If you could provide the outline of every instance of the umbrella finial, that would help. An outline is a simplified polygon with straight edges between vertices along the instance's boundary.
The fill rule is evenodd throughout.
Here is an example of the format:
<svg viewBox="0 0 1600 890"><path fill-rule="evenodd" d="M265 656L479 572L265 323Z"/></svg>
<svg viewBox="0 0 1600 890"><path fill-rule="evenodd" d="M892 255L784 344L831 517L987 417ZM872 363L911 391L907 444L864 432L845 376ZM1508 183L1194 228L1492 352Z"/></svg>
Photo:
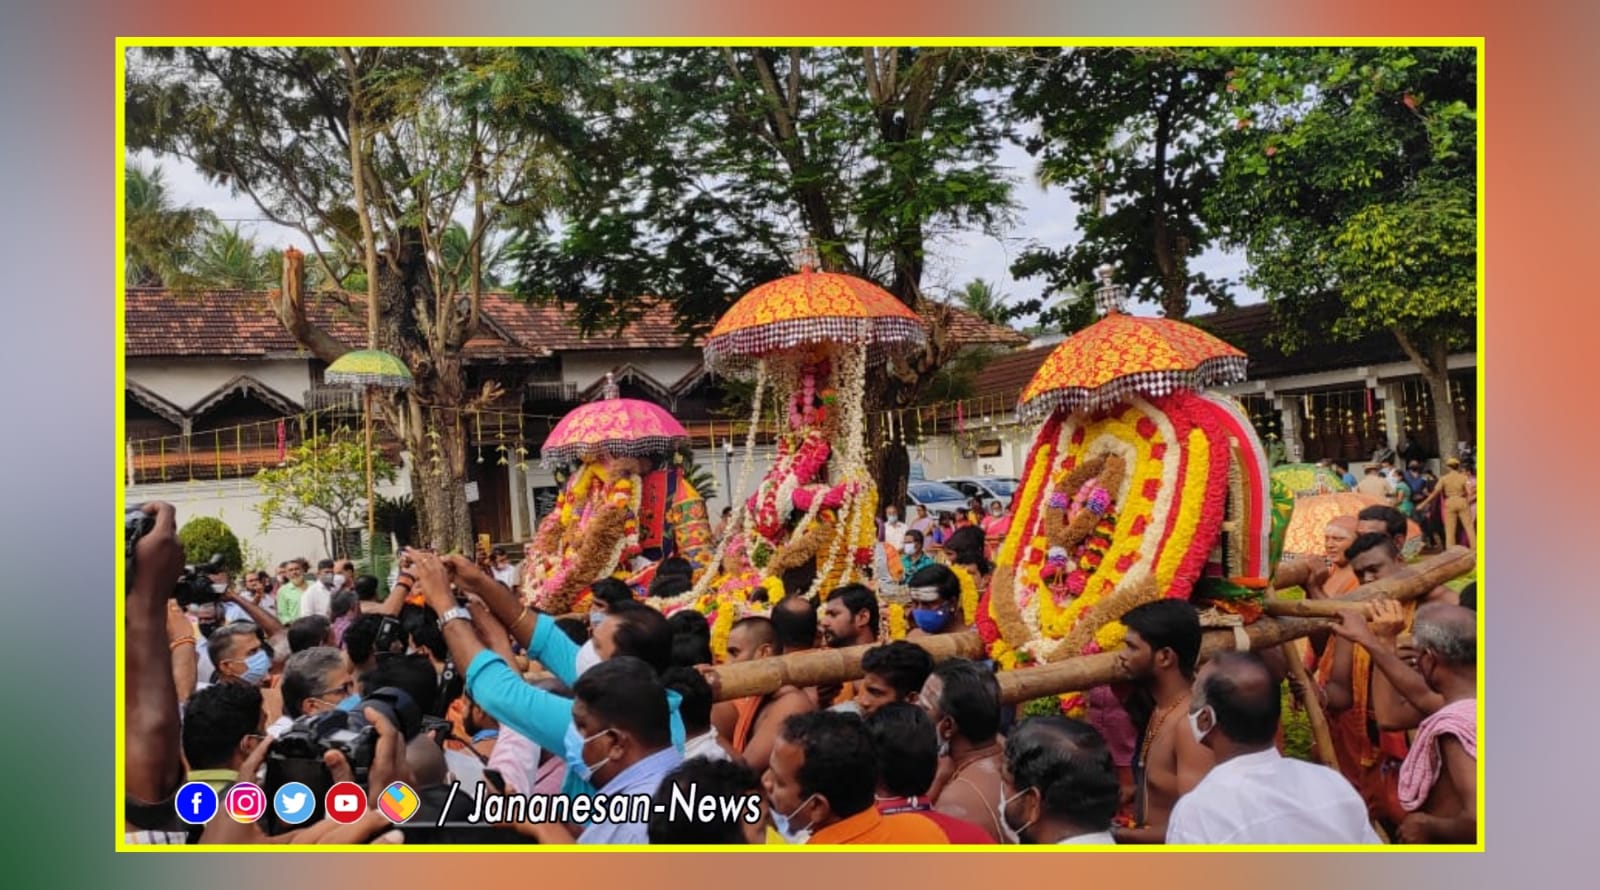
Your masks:
<svg viewBox="0 0 1600 890"><path fill-rule="evenodd" d="M808 238L795 255L795 263L801 273L811 273L820 265L819 253L814 240Z"/></svg>
<svg viewBox="0 0 1600 890"><path fill-rule="evenodd" d="M603 398L609 400L620 398L620 389L615 380L614 372L607 372L605 376L606 381L603 390Z"/></svg>
<svg viewBox="0 0 1600 890"><path fill-rule="evenodd" d="M1104 317L1115 313L1126 314L1125 304L1127 296L1127 287L1113 283L1115 268L1111 263L1104 263L1095 270L1101 281L1101 286L1094 292L1097 311Z"/></svg>

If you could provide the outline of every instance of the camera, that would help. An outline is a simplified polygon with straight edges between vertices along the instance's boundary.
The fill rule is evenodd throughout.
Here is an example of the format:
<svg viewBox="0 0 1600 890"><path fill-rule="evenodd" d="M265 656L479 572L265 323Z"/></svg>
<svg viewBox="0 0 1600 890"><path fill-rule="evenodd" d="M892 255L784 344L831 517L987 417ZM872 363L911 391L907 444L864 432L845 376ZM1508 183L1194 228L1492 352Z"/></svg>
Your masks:
<svg viewBox="0 0 1600 890"><path fill-rule="evenodd" d="M378 729L366 719L362 709L372 708L383 714L408 743L422 730L423 716L414 699L405 691L395 687L383 687L366 696L356 708L350 711L337 710L301 717L275 741L268 755L265 780L266 788L272 791L290 782L300 782L310 789L318 810L313 816L319 820L326 814L321 811L326 794L334 783L323 757L327 751L339 751L351 766L356 784L367 785L378 742ZM277 834L295 827L278 822L274 813L269 833Z"/></svg>
<svg viewBox="0 0 1600 890"><path fill-rule="evenodd" d="M217 601L219 596L212 588L208 575L223 571L225 564L224 555L215 552L206 563L185 566L183 574L175 584L172 596L183 608ZM135 575L135 553L137 542L154 528L155 517L143 510L143 505L132 505L125 512L125 533L126 591L131 590Z"/></svg>

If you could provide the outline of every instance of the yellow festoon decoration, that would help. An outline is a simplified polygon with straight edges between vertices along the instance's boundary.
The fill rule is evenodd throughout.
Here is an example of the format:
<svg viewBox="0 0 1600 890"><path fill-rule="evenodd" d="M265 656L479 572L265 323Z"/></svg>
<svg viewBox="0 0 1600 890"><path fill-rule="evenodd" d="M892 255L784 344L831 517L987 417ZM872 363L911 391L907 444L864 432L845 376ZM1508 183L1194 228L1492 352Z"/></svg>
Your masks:
<svg viewBox="0 0 1600 890"><path fill-rule="evenodd" d="M960 566L952 564L948 567L958 580L960 592L960 604L964 623L970 625L975 621L979 602L979 596L975 582L970 573Z"/></svg>
<svg viewBox="0 0 1600 890"><path fill-rule="evenodd" d="M730 632L740 610L740 603L733 597L727 597L716 604L717 614L711 630L711 647L715 661L720 664L727 659L727 643Z"/></svg>

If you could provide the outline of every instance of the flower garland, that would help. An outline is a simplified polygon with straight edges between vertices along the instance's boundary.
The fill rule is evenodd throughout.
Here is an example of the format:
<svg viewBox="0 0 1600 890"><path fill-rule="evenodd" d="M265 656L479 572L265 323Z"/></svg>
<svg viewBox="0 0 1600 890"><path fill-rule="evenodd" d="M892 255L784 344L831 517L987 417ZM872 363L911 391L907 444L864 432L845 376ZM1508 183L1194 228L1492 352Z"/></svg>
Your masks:
<svg viewBox="0 0 1600 890"><path fill-rule="evenodd" d="M728 599L717 603L715 616L711 626L711 648L714 658L714 662L719 664L725 662L727 657L727 640L739 610L736 600Z"/></svg>
<svg viewBox="0 0 1600 890"><path fill-rule="evenodd" d="M907 618L904 605L896 601L888 606L889 640L903 640L909 632Z"/></svg>
<svg viewBox="0 0 1600 890"><path fill-rule="evenodd" d="M554 571L535 573L536 584L531 597L533 607L550 614L562 614L573 604L589 584L613 572L623 560L639 553L639 529L637 517L642 497L642 487L631 472L624 470L609 484L597 504L595 496L597 485L606 484L606 471L591 463L578 475L565 503L558 499L564 542L573 541L556 553L545 556L545 569L554 561ZM581 503L581 511L574 509Z"/></svg>
<svg viewBox="0 0 1600 890"><path fill-rule="evenodd" d="M948 566L953 575L957 578L960 590L960 606L964 622L970 625L974 622L978 611L979 598L975 583L971 574L962 567L953 564Z"/></svg>
<svg viewBox="0 0 1600 890"><path fill-rule="evenodd" d="M759 586L767 592L767 600L769 607L776 604L786 597L786 591L780 577L776 575L770 575L759 582Z"/></svg>

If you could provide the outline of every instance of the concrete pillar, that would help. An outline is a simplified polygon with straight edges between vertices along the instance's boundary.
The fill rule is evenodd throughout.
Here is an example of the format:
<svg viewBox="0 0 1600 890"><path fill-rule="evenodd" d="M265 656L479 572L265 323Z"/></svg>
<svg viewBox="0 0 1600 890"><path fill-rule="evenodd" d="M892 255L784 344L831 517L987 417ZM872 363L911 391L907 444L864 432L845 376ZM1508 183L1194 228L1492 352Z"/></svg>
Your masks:
<svg viewBox="0 0 1600 890"><path fill-rule="evenodd" d="M1382 385L1378 393L1382 400L1382 408L1388 444L1392 448L1397 448L1402 434L1402 408L1403 390L1399 383L1392 382Z"/></svg>
<svg viewBox="0 0 1600 890"><path fill-rule="evenodd" d="M513 462L507 466L511 504L511 519L513 540L519 542L531 537L532 524L529 515L527 474Z"/></svg>
<svg viewBox="0 0 1600 890"><path fill-rule="evenodd" d="M1304 453L1302 434L1303 427L1300 412L1300 397L1283 395L1273 397L1273 403L1280 413L1281 432L1287 458L1290 463L1302 462Z"/></svg>

